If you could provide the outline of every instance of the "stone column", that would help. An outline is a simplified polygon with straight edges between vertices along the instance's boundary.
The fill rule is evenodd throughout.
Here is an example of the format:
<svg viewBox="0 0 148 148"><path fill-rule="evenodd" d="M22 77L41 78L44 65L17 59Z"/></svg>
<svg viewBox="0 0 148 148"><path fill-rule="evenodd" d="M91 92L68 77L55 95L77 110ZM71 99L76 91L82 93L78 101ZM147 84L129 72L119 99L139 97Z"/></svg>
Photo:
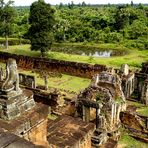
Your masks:
<svg viewBox="0 0 148 148"><path fill-rule="evenodd" d="M116 124L116 110L117 106L115 102L114 104L114 113L113 120L113 124Z"/></svg>
<svg viewBox="0 0 148 148"><path fill-rule="evenodd" d="M100 113L100 109L96 109L96 129L100 126L99 123L100 123L99 118Z"/></svg>
<svg viewBox="0 0 148 148"><path fill-rule="evenodd" d="M99 75L96 75L95 87L97 85L99 81Z"/></svg>
<svg viewBox="0 0 148 148"><path fill-rule="evenodd" d="M122 105L118 104L117 109L117 123L121 122L120 121L119 119L120 115L121 106Z"/></svg>
<svg viewBox="0 0 148 148"><path fill-rule="evenodd" d="M83 121L88 122L90 121L90 107L86 107L83 105L82 109L83 107Z"/></svg>
<svg viewBox="0 0 148 148"><path fill-rule="evenodd" d="M4 80L3 79L3 70L4 69L0 68L0 81Z"/></svg>
<svg viewBox="0 0 148 148"><path fill-rule="evenodd" d="M112 103L111 116L111 128L113 126L113 122L114 114L114 103Z"/></svg>
<svg viewBox="0 0 148 148"><path fill-rule="evenodd" d="M141 95L141 99L142 103L146 104L147 106L148 104L148 81L146 80L143 85Z"/></svg>

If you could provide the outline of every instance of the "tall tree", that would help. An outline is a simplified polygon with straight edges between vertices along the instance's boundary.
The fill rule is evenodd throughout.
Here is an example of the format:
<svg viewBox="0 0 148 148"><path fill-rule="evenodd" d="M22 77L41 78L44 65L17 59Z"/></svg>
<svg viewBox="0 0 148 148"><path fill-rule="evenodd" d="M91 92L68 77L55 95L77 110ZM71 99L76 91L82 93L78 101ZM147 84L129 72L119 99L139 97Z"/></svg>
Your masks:
<svg viewBox="0 0 148 148"><path fill-rule="evenodd" d="M50 49L52 43L53 35L52 37L53 26L55 22L54 15L54 9L51 8L50 4L47 4L43 1L45 0L38 0L38 1L33 3L30 8L30 12L29 21L31 27L29 29L29 38L31 42L31 50L33 50L37 51L37 50L41 51L41 56L43 57L48 50Z"/></svg>
<svg viewBox="0 0 148 148"><path fill-rule="evenodd" d="M17 14L15 8L14 9L13 4L14 2L10 0L7 2L9 3L5 3L4 0L0 0L0 31L1 35L4 35L6 39L6 49L8 49L8 36L13 33L14 26L15 20Z"/></svg>

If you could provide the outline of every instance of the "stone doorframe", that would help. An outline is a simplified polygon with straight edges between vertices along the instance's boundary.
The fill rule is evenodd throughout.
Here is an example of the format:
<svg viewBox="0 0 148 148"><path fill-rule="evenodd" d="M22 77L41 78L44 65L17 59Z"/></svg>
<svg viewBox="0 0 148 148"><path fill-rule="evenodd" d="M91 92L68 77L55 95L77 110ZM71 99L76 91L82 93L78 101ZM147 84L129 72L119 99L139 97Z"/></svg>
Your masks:
<svg viewBox="0 0 148 148"><path fill-rule="evenodd" d="M90 108L95 108L96 110L96 128L98 128L100 123L99 119L100 111L101 107L102 109L102 104L100 104L95 101L83 99L81 99L82 107L82 115L83 121L88 122L90 121Z"/></svg>

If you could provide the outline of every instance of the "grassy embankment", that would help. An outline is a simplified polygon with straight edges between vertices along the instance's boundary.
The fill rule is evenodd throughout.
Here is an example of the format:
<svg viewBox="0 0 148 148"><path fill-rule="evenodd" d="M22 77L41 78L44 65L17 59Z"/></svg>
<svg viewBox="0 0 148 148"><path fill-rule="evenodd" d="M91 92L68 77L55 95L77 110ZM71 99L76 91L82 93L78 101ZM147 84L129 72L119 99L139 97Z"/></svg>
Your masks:
<svg viewBox="0 0 148 148"><path fill-rule="evenodd" d="M86 63L95 64L104 64L108 66L119 67L123 64L125 63L129 64L131 68L137 68L141 67L141 63L147 61L148 61L148 52L147 50L131 49L129 50L129 54L121 56L116 56L108 58L96 58L92 57L84 56L69 54L64 53L60 52L49 51L47 55L47 57L51 58L52 59L64 60L69 61L73 61ZM2 51L19 54L31 56L40 56L40 52L34 51L30 51L30 45L19 45L15 46L10 46L8 51L1 49ZM120 49L118 46L116 49L114 44L101 44L103 45L99 45L98 48L106 49L109 48L113 50L113 49L117 50L121 50ZM122 49L125 48L124 46Z"/></svg>

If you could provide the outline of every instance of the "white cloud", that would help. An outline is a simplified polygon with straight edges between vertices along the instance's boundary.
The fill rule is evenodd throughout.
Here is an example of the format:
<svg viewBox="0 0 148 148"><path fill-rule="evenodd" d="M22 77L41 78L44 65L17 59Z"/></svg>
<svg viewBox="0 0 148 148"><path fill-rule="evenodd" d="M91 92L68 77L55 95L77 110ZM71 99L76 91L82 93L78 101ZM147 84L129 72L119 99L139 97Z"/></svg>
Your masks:
<svg viewBox="0 0 148 148"><path fill-rule="evenodd" d="M125 1L121 0L102 0L104 1L100 0L46 0L44 1L51 4L59 4L61 2L64 4L72 3L70 2L72 1L76 4L84 2L83 1L88 4L88 3L93 4L103 4L101 3L105 4L109 4L108 3L112 4L125 3L129 3L132 1L130 0L123 0ZM22 6L26 6L31 5L31 3L35 2L33 1L38 1L36 0L13 0L15 1L15 5L20 6L20 5ZM148 3L148 1L146 0L133 0L134 3ZM6 3L8 0L5 0Z"/></svg>

